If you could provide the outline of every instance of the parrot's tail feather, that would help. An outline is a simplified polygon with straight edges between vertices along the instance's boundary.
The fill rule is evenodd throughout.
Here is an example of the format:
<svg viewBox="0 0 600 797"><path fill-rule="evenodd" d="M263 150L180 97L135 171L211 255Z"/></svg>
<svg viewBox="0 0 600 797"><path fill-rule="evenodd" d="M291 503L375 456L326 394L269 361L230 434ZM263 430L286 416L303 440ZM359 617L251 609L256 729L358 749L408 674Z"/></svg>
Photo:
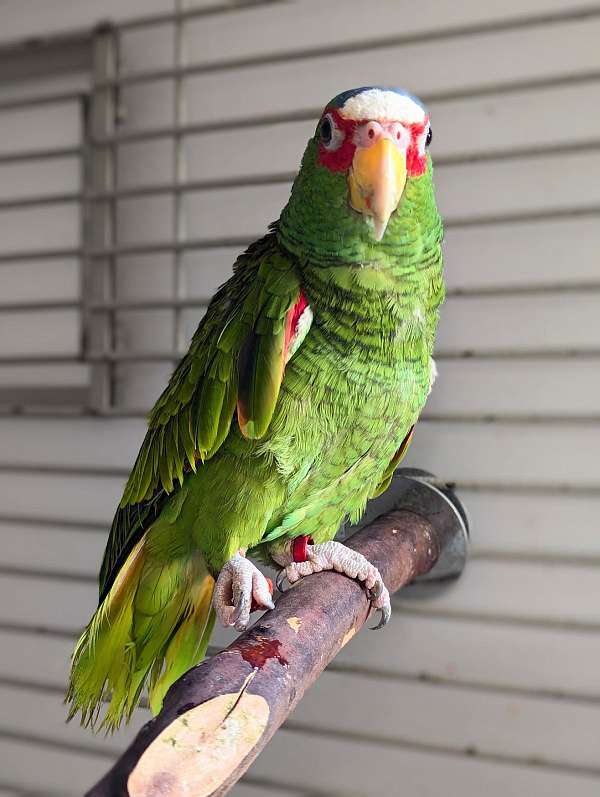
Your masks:
<svg viewBox="0 0 600 797"><path fill-rule="evenodd" d="M146 535L132 550L106 597L97 610L78 642L73 653L71 674L66 700L70 705L69 720L80 711L82 724L113 731L124 721L128 721L140 700L144 687L148 685L150 708L155 715L160 710L164 696L172 683L204 657L214 623L214 612L211 607L214 582L199 552L176 557L166 564L153 563ZM107 704L104 715L100 720L103 704Z"/></svg>

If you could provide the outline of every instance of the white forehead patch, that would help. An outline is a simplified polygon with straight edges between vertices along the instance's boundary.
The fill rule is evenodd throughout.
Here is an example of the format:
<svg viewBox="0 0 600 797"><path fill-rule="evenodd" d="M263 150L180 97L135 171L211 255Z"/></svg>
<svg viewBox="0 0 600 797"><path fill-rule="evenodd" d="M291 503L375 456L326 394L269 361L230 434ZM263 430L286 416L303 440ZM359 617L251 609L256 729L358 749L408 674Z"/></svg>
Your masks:
<svg viewBox="0 0 600 797"><path fill-rule="evenodd" d="M345 118L357 120L367 119L372 120L394 120L411 124L424 122L426 115L425 110L411 97L396 92L378 89L369 89L349 98L340 110L340 114Z"/></svg>

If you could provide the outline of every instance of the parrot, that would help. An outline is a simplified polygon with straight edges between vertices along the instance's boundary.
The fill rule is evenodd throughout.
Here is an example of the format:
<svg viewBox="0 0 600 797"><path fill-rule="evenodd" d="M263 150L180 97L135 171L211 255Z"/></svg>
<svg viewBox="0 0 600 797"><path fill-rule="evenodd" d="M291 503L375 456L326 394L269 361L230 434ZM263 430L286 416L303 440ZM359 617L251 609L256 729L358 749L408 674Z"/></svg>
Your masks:
<svg viewBox="0 0 600 797"><path fill-rule="evenodd" d="M82 724L111 731L129 719L146 692L152 713L158 713L169 686L204 658L215 621L241 631L249 625L251 610L273 608L273 587L255 562L274 565L290 584L322 570L335 570L362 583L382 628L391 615L390 596L378 570L362 555L334 539L344 521L357 522L369 499L385 491L411 440L413 431L436 377L433 349L440 306L444 298L442 245L443 225L436 205L430 147L432 136L429 114L422 102L401 88L365 85L339 94L326 105L309 140L286 206L265 234L236 259L231 277L217 290L166 387L149 414L147 431L112 523L100 570L98 607L73 650L67 696L69 719L79 713Z"/></svg>

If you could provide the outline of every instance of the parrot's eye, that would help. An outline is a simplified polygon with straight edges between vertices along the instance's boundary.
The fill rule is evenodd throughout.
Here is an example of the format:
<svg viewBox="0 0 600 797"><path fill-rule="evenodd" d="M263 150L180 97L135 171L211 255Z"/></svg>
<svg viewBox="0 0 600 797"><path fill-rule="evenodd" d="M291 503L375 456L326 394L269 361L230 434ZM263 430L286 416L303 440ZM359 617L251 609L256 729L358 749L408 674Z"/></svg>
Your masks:
<svg viewBox="0 0 600 797"><path fill-rule="evenodd" d="M433 136L431 127L429 127L426 138L425 142L426 146L429 146L432 140Z"/></svg>
<svg viewBox="0 0 600 797"><path fill-rule="evenodd" d="M320 130L321 142L326 146L330 144L331 142L333 130L331 121L329 117L325 117L322 122Z"/></svg>
<svg viewBox="0 0 600 797"><path fill-rule="evenodd" d="M334 119L330 114L326 114L323 118L320 124L319 131L320 143L325 149L330 151L338 149L342 143L344 138L344 133L336 127Z"/></svg>

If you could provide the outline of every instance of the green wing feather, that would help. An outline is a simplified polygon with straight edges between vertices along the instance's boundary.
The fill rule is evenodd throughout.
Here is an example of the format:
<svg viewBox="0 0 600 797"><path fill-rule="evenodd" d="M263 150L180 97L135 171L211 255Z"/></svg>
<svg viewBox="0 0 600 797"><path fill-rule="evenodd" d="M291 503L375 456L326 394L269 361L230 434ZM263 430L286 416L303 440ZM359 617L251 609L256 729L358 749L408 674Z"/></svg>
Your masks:
<svg viewBox="0 0 600 797"><path fill-rule="evenodd" d="M400 446L390 461L379 483L369 498L374 498L380 495L388 489L396 469L405 456L407 452L413 437L415 427L413 425L404 438Z"/></svg>
<svg viewBox="0 0 600 797"><path fill-rule="evenodd" d="M282 253L271 233L256 243L236 261L233 277L218 290L194 335L188 352L176 368L167 387L150 413L148 430L129 478L112 525L100 572L100 597L106 595L117 572L138 539L157 517L171 494L182 484L186 472L196 471L198 464L213 457L227 437L237 405L240 430L248 438L260 438L266 433L275 408L285 365L286 327L288 315L300 294L300 281L291 258Z"/></svg>

